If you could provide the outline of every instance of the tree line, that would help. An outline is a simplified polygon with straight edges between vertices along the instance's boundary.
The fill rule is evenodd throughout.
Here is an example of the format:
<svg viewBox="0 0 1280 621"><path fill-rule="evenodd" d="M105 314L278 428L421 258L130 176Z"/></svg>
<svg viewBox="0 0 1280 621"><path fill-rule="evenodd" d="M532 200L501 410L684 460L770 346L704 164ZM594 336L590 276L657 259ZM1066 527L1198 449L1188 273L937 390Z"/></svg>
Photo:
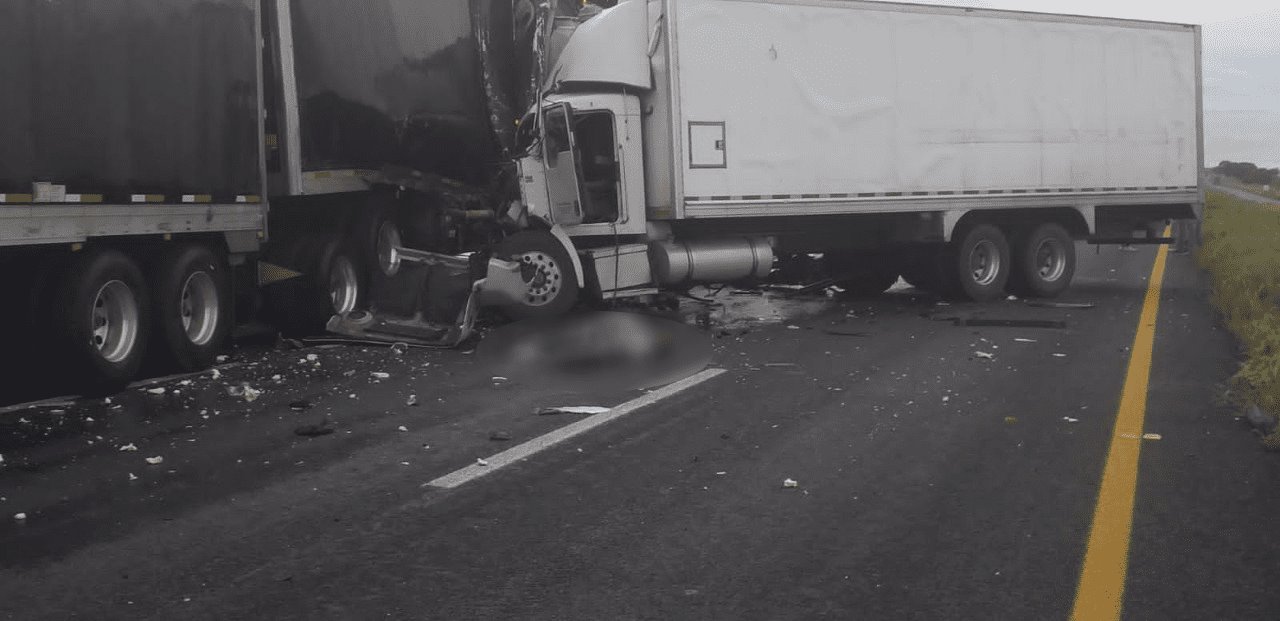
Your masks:
<svg viewBox="0 0 1280 621"><path fill-rule="evenodd" d="M1232 177L1245 183L1260 185L1274 185L1280 177L1280 168L1261 168L1251 162L1237 162L1223 161L1212 170L1216 173Z"/></svg>

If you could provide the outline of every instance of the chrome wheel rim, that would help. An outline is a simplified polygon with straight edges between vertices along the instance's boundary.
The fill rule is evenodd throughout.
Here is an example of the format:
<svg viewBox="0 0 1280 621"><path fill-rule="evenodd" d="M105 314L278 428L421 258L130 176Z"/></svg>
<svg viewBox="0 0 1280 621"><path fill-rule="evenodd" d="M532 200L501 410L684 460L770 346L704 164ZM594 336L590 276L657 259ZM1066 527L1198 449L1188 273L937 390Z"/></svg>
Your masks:
<svg viewBox="0 0 1280 621"><path fill-rule="evenodd" d="M359 286L358 279L354 265L348 257L340 255L334 259L329 276L329 289L332 306L336 314L344 314L355 310L359 292Z"/></svg>
<svg viewBox="0 0 1280 621"><path fill-rule="evenodd" d="M387 276L395 276L398 272L401 260L395 248L402 246L402 239L399 228L392 221L385 221L380 226L377 233L376 250L380 269Z"/></svg>
<svg viewBox="0 0 1280 621"><path fill-rule="evenodd" d="M1059 240L1049 238L1041 241L1037 247L1035 257L1037 272L1041 280L1045 282L1055 282L1065 274L1067 261L1065 248Z"/></svg>
<svg viewBox="0 0 1280 621"><path fill-rule="evenodd" d="M138 302L132 289L123 281L113 280L104 284L95 294L90 312L91 343L102 358L111 363L118 363L126 359L132 354L138 338L139 320Z"/></svg>
<svg viewBox="0 0 1280 621"><path fill-rule="evenodd" d="M190 275L183 284L180 295L179 310L181 322L189 342L200 346L208 344L213 338L218 326L219 318L219 303L216 285L213 278L208 272L199 271Z"/></svg>
<svg viewBox="0 0 1280 621"><path fill-rule="evenodd" d="M517 260L521 263L521 271L522 277L528 286L525 294L525 303L530 306L543 306L552 302L560 291L563 282L561 269L555 259L545 252L529 252L518 256Z"/></svg>
<svg viewBox="0 0 1280 621"><path fill-rule="evenodd" d="M977 242L971 251L969 259L969 270L974 283L983 286L991 285L998 277L1001 267L1001 258L996 244L988 239Z"/></svg>

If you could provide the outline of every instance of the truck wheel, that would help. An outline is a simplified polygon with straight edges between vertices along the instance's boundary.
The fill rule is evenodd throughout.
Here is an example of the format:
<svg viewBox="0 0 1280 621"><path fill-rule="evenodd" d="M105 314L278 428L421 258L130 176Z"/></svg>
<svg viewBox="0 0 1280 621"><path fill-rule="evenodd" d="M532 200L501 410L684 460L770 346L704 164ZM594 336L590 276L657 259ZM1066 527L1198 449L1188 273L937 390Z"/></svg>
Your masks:
<svg viewBox="0 0 1280 621"><path fill-rule="evenodd" d="M979 302L992 301L1002 296L1010 274L1010 250L1005 236L999 228L991 224L981 223L967 229L958 240L953 240L943 257L946 282L942 283L948 293Z"/></svg>
<svg viewBox="0 0 1280 621"><path fill-rule="evenodd" d="M315 246L302 241L294 256L301 257L293 264L304 266L305 275L270 286L266 292L278 325L285 334L291 336L306 336L322 333L332 315L349 312L359 307L364 294L365 286L355 254L336 238L322 241L318 252L314 251Z"/></svg>
<svg viewBox="0 0 1280 621"><path fill-rule="evenodd" d="M119 251L89 249L74 258L55 297L52 311L56 317L56 339L64 370L68 372L77 388L92 396L114 393L124 388L139 371L147 345L151 316L149 296L142 273L134 261Z"/></svg>
<svg viewBox="0 0 1280 621"><path fill-rule="evenodd" d="M510 236L501 243L495 252L496 256L521 263L521 273L527 287L524 293L522 303L503 307L503 312L513 319L556 317L565 314L576 304L579 290L572 262L559 241L547 231L523 231Z"/></svg>
<svg viewBox="0 0 1280 621"><path fill-rule="evenodd" d="M1068 288L1074 275L1076 264L1075 243L1065 228L1055 222L1041 223L1016 240L1014 252L1014 268L1010 281L1010 289L1022 295L1032 297L1056 297Z"/></svg>
<svg viewBox="0 0 1280 621"><path fill-rule="evenodd" d="M155 262L151 280L154 291L153 314L157 336L163 345L158 354L168 367L183 371L194 371L210 367L231 330L232 316L228 269L211 250L201 245L191 244L166 249Z"/></svg>

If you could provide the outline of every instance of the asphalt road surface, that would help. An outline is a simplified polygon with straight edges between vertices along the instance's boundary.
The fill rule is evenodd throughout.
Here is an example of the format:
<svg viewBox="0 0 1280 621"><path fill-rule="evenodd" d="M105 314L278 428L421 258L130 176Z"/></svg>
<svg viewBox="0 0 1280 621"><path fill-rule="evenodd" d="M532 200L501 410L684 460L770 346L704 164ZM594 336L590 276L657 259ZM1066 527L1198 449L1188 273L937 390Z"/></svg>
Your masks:
<svg viewBox="0 0 1280 621"><path fill-rule="evenodd" d="M1222 383L1237 366L1235 346L1207 304L1206 284L1188 256L1168 256L1146 376L1140 317L1157 250L1082 247L1076 285L1061 301L1091 303L1092 309L1042 308L1019 301L945 305L905 288L868 301L821 297L790 300L722 292L709 317L715 337L712 371L666 392L572 390L495 377L475 353L351 348L237 352L217 373L160 384L163 395L135 389L106 401L52 404L0 414L0 617L18 619L1064 619L1121 590L1124 619L1280 619L1280 538L1275 536L1280 464L1221 400ZM544 405L620 406L624 415L555 444L538 439L593 419L587 414L534 415ZM955 319L1012 320L1016 327L958 326ZM244 382L262 394L252 401L226 391ZM528 442L532 451L509 464L500 454ZM1145 440L1115 425L1136 415ZM1121 476L1127 458L1137 461L1136 487ZM307 424L335 431L316 438L294 433ZM1131 523L1122 499L1133 499Z"/></svg>

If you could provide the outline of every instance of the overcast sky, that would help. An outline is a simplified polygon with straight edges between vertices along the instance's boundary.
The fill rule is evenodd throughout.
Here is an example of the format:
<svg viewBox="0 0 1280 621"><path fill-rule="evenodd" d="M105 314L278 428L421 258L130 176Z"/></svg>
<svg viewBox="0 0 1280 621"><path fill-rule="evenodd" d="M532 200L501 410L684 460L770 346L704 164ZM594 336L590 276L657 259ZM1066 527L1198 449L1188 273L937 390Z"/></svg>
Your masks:
<svg viewBox="0 0 1280 621"><path fill-rule="evenodd" d="M1205 99L1206 161L1211 167L1222 160L1250 161L1269 167L1280 167L1280 2L1273 0L930 0L922 3L1127 18L1199 24L1203 26L1203 55Z"/></svg>

